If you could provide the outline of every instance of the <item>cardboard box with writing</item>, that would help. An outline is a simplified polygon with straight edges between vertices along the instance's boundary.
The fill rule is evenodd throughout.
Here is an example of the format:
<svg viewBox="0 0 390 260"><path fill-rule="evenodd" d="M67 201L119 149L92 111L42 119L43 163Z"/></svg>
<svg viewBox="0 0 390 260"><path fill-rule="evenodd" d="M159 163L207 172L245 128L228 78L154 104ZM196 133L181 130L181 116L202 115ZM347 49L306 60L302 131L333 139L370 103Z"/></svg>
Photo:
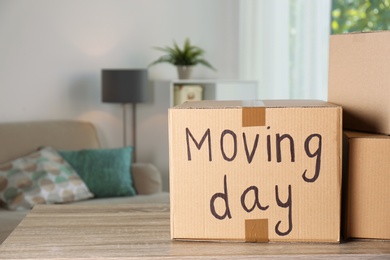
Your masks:
<svg viewBox="0 0 390 260"><path fill-rule="evenodd" d="M320 101L268 101L240 102L242 101L213 101L191 102L169 109L170 186L171 202L171 235L172 239L197 240L223 240L257 242L264 241L293 241L338 242L340 237L341 174L342 110L340 106Z"/></svg>
<svg viewBox="0 0 390 260"><path fill-rule="evenodd" d="M382 31L380 32L352 33L350 34L332 35L330 39L329 70L328 101L341 105L344 112L344 129L363 131L390 135L390 75L389 71L390 67L390 31Z"/></svg>
<svg viewBox="0 0 390 260"><path fill-rule="evenodd" d="M390 136L356 132L350 132L346 131L345 134L347 144L344 149L348 149L349 155L344 158L350 162L345 162L348 172L346 184L347 186L345 200L346 200L345 211L346 223L344 227L346 237L380 239L390 239L390 192L389 188L390 182Z"/></svg>

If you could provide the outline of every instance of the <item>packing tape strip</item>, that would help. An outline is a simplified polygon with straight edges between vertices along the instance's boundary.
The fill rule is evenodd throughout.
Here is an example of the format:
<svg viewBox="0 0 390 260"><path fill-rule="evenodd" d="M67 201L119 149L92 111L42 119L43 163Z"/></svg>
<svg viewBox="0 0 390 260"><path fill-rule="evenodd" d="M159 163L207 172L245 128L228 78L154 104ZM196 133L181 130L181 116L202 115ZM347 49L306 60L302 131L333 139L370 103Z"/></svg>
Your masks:
<svg viewBox="0 0 390 260"><path fill-rule="evenodd" d="M265 126L266 122L266 108L264 107L242 107L242 127L262 126Z"/></svg>
<svg viewBox="0 0 390 260"><path fill-rule="evenodd" d="M265 126L266 122L266 110L264 102L260 100L244 100L246 101L242 101L242 127L263 126Z"/></svg>
<svg viewBox="0 0 390 260"><path fill-rule="evenodd" d="M269 242L268 229L268 219L246 219L245 222L245 242L260 243L258 242L267 243Z"/></svg>

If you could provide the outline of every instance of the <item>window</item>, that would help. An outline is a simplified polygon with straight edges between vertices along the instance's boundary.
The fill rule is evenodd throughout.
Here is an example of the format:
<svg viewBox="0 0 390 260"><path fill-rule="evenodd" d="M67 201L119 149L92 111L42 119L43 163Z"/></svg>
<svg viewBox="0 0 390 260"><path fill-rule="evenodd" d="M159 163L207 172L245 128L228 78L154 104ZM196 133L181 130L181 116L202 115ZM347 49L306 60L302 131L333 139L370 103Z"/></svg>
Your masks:
<svg viewBox="0 0 390 260"><path fill-rule="evenodd" d="M240 29L239 74L242 79L254 79L258 81L259 89L259 99L327 99L329 40L329 35L359 31L384 30L390 30L390 0L271 0L240 0Z"/></svg>
<svg viewBox="0 0 390 260"><path fill-rule="evenodd" d="M259 89L259 99L327 99L328 50L329 46L331 0L320 0L316 1L310 0L240 0L239 59L239 74L242 79L254 79L258 81Z"/></svg>
<svg viewBox="0 0 390 260"><path fill-rule="evenodd" d="M338 34L350 32L380 30L390 30L390 0L332 0L331 23L331 34Z"/></svg>

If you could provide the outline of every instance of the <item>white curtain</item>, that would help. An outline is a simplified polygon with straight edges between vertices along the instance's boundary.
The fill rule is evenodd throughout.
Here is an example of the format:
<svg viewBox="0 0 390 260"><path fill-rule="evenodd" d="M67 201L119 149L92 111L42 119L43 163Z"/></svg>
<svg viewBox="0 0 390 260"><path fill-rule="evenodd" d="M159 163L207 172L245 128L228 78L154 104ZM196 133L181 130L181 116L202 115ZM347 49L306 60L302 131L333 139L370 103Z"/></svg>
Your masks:
<svg viewBox="0 0 390 260"><path fill-rule="evenodd" d="M240 77L244 79L257 80L259 84L259 99L327 99L328 51L329 45L331 0L240 0L240 13L239 70Z"/></svg>

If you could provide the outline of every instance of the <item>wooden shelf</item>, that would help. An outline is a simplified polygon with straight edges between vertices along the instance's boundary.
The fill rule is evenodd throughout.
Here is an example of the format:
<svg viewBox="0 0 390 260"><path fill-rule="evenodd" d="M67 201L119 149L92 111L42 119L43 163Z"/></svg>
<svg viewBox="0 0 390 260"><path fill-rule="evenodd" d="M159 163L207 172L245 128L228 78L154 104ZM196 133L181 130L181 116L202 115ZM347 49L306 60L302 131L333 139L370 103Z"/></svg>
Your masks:
<svg viewBox="0 0 390 260"><path fill-rule="evenodd" d="M203 100L249 100L258 99L258 87L256 81L234 80L228 80L220 79L216 80L200 79L193 79L189 80L173 80L169 82L170 100L170 106L174 106L174 85L200 85L204 87L203 96Z"/></svg>

